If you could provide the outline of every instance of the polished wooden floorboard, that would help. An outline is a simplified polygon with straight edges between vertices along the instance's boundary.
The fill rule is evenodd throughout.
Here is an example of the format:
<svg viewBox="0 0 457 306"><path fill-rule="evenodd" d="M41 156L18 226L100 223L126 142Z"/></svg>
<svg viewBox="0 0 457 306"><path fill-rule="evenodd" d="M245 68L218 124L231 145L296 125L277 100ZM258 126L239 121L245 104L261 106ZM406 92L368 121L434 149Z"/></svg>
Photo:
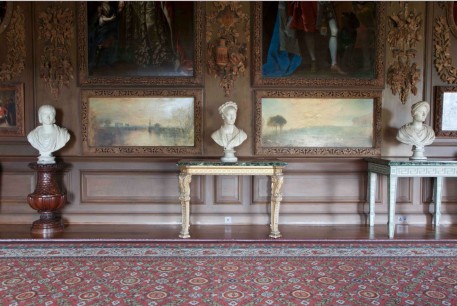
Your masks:
<svg viewBox="0 0 457 306"><path fill-rule="evenodd" d="M66 225L63 233L48 237L38 236L32 237L30 230L30 225L23 224L5 225L0 225L0 241L40 239L76 240L162 240L201 241L205 240L214 241L246 240L251 241L277 241L294 240L298 241L329 240L388 240L387 225L376 225L372 227L365 225L340 225L328 226L292 225L280 225L279 228L283 237L278 239L268 238L269 230L268 225L233 225L229 226L219 225L192 225L190 229L191 239L182 239L178 237L181 225L90 225L76 224ZM432 225L397 225L394 240L453 240L457 240L457 225L441 226L436 231Z"/></svg>

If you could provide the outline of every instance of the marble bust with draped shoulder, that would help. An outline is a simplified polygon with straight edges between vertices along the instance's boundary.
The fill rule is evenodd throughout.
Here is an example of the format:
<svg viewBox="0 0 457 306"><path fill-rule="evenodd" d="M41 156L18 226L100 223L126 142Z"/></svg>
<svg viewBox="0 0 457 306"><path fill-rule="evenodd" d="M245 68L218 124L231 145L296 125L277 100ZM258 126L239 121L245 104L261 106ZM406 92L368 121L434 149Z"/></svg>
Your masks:
<svg viewBox="0 0 457 306"><path fill-rule="evenodd" d="M224 122L222 126L211 135L211 138L219 145L224 148L225 156L220 160L230 162L236 162L237 158L234 156L234 152L233 148L237 147L247 139L247 134L241 129L235 126L237 111L238 107L236 103L232 101L228 101L221 105L218 109L219 114L221 115Z"/></svg>
<svg viewBox="0 0 457 306"><path fill-rule="evenodd" d="M423 124L430 110L430 106L428 102L424 101L420 101L412 105L411 110L411 114L413 118L413 121L409 123L402 126L398 131L396 136L397 140L405 144L413 145L413 149L414 155L409 159L426 159L423 155L423 148L424 146L432 144L435 139L435 132L429 125Z"/></svg>
<svg viewBox="0 0 457 306"><path fill-rule="evenodd" d="M42 125L38 126L27 135L27 139L32 146L39 151L40 155L38 158L38 164L54 164L55 161L52 153L62 148L67 143L70 138L70 135L67 129L59 127L55 123L56 109L51 105L44 105L39 108L38 113L39 121Z"/></svg>

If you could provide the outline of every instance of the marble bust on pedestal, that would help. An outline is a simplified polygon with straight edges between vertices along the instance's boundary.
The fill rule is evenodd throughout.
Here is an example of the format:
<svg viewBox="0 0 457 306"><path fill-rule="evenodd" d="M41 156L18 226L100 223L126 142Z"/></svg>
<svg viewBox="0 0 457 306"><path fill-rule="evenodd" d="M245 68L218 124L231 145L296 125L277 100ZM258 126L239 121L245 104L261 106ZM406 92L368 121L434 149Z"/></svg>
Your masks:
<svg viewBox="0 0 457 306"><path fill-rule="evenodd" d="M39 121L42 125L38 126L27 135L27 139L32 146L39 151L38 164L54 164L55 162L54 157L52 153L62 148L70 140L70 135L67 130L56 125L55 123L56 109L51 105L44 105L39 108L38 113Z"/></svg>
<svg viewBox="0 0 457 306"><path fill-rule="evenodd" d="M235 102L229 101L220 106L218 109L219 114L221 115L224 122L222 126L216 131L210 137L219 145L224 148L224 155L221 159L221 161L226 162L236 162L238 158L234 156L235 152L234 148L238 146L247 139L247 134L242 130L235 126L236 119L238 106Z"/></svg>
<svg viewBox="0 0 457 306"><path fill-rule="evenodd" d="M412 147L413 155L409 158L412 160L424 160L428 159L424 155L424 146L429 145L435 140L435 134L433 129L429 126L424 123L425 119L430 111L430 106L428 102L424 101L420 101L412 105L411 110L411 114L413 118L413 121L407 124L402 126L399 130L397 134L397 140L405 144L408 144L414 146Z"/></svg>

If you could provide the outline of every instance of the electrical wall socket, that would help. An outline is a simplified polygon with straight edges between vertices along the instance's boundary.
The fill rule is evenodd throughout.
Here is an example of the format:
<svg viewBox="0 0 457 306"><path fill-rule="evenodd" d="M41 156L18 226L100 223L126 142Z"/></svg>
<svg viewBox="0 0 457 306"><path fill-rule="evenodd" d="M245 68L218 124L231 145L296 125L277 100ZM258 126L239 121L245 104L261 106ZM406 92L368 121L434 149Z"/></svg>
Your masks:
<svg viewBox="0 0 457 306"><path fill-rule="evenodd" d="M407 222L407 217L403 215L398 215L397 218L397 223L402 224L406 224Z"/></svg>
<svg viewBox="0 0 457 306"><path fill-rule="evenodd" d="M230 216L226 216L225 219L225 224L231 224L232 222L231 217Z"/></svg>

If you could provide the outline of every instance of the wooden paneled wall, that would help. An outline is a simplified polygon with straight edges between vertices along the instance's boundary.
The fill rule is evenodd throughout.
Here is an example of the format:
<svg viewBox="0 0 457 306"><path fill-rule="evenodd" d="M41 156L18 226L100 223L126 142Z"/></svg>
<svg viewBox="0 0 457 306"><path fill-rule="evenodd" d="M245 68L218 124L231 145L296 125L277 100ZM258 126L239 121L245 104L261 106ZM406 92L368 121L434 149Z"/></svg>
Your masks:
<svg viewBox="0 0 457 306"><path fill-rule="evenodd" d="M181 210L178 198L178 171L174 160L164 160L159 162L146 160L117 162L117 161L75 161L71 162L61 178L68 195L68 202L63 211L64 220L70 223L116 223L173 224L180 223ZM367 179L366 164L359 159L326 161L314 159L304 161L288 160L283 188L283 198L280 215L280 224L365 224L367 220ZM217 224L224 223L224 216L231 216L233 224L268 224L270 208L270 181L269 177L229 176L193 176L191 184L191 222L197 224ZM37 213L29 207L26 201L26 195L34 190L35 173L26 166L27 160L17 161L13 158L2 163L0 198L0 223L27 223L37 218ZM408 214L408 222L419 224L432 221L430 213L432 193L432 179L402 178L399 182L397 198L397 214ZM456 179L446 179L443 194L443 224L453 223L452 216L457 213L457 193L455 187ZM376 196L377 213L376 223L386 223L387 202L387 183L384 177L378 181L378 192Z"/></svg>
<svg viewBox="0 0 457 306"><path fill-rule="evenodd" d="M227 100L237 101L239 107L237 125L247 132L248 140L236 150L240 159L254 159L254 100L249 71L236 80L230 97L225 97L217 79L205 74L203 88L203 153L198 156L184 156L158 157L154 156L102 157L84 155L81 143L81 90L95 86L83 87L78 82L78 54L76 34L72 39L70 55L74 76L56 99L40 77L39 68L40 58L44 49L38 38L39 14L52 5L61 5L77 15L77 2L15 2L26 20L24 24L26 52L23 71L7 82L24 84L25 102L25 129L28 134L37 124L36 113L39 105L52 104L57 108L57 124L68 128L72 136L70 143L56 155L69 166L61 178L68 195L68 202L62 211L64 220L69 223L181 224L181 210L178 198L178 170L175 163L182 158L218 158L222 155L221 148L214 143L209 135L222 124L216 108ZM363 224L367 222L367 167L362 158L344 157L277 157L287 162L279 224ZM268 224L270 184L268 177L199 177L192 177L191 190L191 222L195 224L224 224L224 216L231 216L233 224ZM421 100L431 101L432 109L426 123L433 125L434 86L446 85L437 74L433 62L433 26L437 17L445 15L446 11L436 3L415 1L408 4L422 16L422 39L417 47L416 61L421 75L416 96L412 94L404 105L386 84L382 94L382 155L393 157L410 156L410 147L400 144L395 138L397 129L410 120L410 105ZM0 137L0 224L30 223L38 218L38 214L27 205L26 196L34 190L36 176L27 164L36 161L37 152L28 143L24 137ZM422 224L431 222L432 179L399 179L397 198L397 213L407 215L409 223ZM457 180L446 178L443 193L442 224L457 223ZM425 149L427 157L457 157L457 140L450 138L437 138L433 144ZM378 183L376 223L382 224L387 222L387 183L384 177ZM0 65L6 61L9 44L3 31L0 35ZM389 2L387 12L389 16L399 10L400 2ZM386 71L392 60L389 44L386 44ZM240 2L245 13L251 14L251 2ZM457 58L457 40L452 36L453 58ZM206 2L206 10L214 10L213 2ZM77 34L75 19L72 26ZM214 25L205 24L209 30Z"/></svg>

